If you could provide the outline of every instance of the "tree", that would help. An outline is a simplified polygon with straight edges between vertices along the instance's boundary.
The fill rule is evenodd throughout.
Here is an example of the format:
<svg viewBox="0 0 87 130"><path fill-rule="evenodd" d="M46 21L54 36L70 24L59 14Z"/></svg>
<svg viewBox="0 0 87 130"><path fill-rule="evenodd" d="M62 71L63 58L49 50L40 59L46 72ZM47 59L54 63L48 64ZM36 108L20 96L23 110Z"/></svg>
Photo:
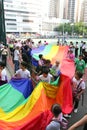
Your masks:
<svg viewBox="0 0 87 130"><path fill-rule="evenodd" d="M58 27L54 28L54 31L62 32L63 35L63 29L65 34L66 31L70 36L73 32L73 34L81 35L86 34L87 30L87 26L82 22L77 22L79 23L68 23L60 24Z"/></svg>

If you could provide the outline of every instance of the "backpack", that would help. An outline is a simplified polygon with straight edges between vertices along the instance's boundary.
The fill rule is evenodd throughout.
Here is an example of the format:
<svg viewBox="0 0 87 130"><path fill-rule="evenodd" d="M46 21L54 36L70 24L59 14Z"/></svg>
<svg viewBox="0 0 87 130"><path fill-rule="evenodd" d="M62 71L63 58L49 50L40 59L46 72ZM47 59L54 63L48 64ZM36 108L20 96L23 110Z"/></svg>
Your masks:
<svg viewBox="0 0 87 130"><path fill-rule="evenodd" d="M78 85L76 89L74 90L73 91L73 97L76 97L78 93L79 93L83 90L80 88L80 84L81 84L83 80L81 80Z"/></svg>
<svg viewBox="0 0 87 130"><path fill-rule="evenodd" d="M80 100L77 98L77 94L81 92L83 90L80 88L80 84L81 84L83 80L81 80L77 87L77 89L73 91L73 97L75 101L76 101ZM84 93L82 93L82 107L84 103Z"/></svg>
<svg viewBox="0 0 87 130"><path fill-rule="evenodd" d="M60 123L60 126L61 130L67 130L68 126L68 120L66 118L62 117L62 121L60 121L56 119L52 119L52 121L54 121Z"/></svg>

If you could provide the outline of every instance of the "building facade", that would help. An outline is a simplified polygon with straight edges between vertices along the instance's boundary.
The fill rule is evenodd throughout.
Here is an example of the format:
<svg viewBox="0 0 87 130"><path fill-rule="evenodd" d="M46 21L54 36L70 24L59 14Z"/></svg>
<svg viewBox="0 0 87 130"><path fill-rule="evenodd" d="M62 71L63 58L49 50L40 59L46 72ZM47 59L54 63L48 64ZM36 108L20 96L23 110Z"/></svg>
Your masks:
<svg viewBox="0 0 87 130"><path fill-rule="evenodd" d="M23 33L28 32L39 32L41 27L41 17L42 13L41 15L42 4L42 0L37 0L39 1L34 0L30 1L32 0L24 0L26 1L18 0L4 0L4 6L5 18L6 32L20 32L18 33L25 32Z"/></svg>
<svg viewBox="0 0 87 130"><path fill-rule="evenodd" d="M63 18L63 12L64 4L64 0L49 0L49 15L47 15L51 18Z"/></svg>
<svg viewBox="0 0 87 130"><path fill-rule="evenodd" d="M83 20L86 25L87 25L87 0L84 0L83 5Z"/></svg>
<svg viewBox="0 0 87 130"><path fill-rule="evenodd" d="M75 4L76 0L69 0L68 3L68 18L72 24L73 23L75 22L75 6L76 2Z"/></svg>

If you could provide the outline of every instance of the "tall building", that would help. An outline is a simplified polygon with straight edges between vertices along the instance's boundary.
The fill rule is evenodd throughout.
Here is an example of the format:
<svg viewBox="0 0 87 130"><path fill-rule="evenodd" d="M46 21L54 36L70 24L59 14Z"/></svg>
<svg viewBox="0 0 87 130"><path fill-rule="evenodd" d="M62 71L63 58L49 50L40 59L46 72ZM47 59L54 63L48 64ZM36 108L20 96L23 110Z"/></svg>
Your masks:
<svg viewBox="0 0 87 130"><path fill-rule="evenodd" d="M64 0L49 0L49 15L47 15L51 18L55 17L56 18L63 18L63 10L64 6L63 8L64 4Z"/></svg>
<svg viewBox="0 0 87 130"><path fill-rule="evenodd" d="M64 19L68 19L68 1L70 0L64 0L64 4L63 17Z"/></svg>
<svg viewBox="0 0 87 130"><path fill-rule="evenodd" d="M87 0L84 0L83 7L84 8L83 12L84 16L83 14L83 20L86 25L87 23Z"/></svg>
<svg viewBox="0 0 87 130"><path fill-rule="evenodd" d="M83 15L82 17L82 12L83 0L76 0L75 7L75 22L78 22L83 21L82 19Z"/></svg>
<svg viewBox="0 0 87 130"><path fill-rule="evenodd" d="M85 12L84 14L85 8L85 2L86 1L82 0L81 11L80 17L80 21L83 21L84 23L84 18Z"/></svg>
<svg viewBox="0 0 87 130"><path fill-rule="evenodd" d="M76 0L69 0L68 3L68 19L69 19L71 23L75 22L75 8Z"/></svg>
<svg viewBox="0 0 87 130"><path fill-rule="evenodd" d="M40 19L42 15L42 0L24 0L26 1L20 0L4 0L4 4L5 18L6 32L40 32L41 24L41 19Z"/></svg>

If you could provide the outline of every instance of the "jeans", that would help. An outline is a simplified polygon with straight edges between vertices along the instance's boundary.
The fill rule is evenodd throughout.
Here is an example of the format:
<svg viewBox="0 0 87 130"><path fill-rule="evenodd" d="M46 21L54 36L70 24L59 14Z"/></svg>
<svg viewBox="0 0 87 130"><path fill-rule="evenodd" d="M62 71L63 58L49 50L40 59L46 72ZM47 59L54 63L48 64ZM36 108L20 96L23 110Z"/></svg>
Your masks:
<svg viewBox="0 0 87 130"><path fill-rule="evenodd" d="M15 72L19 69L19 61L18 60L14 60L14 64L15 68L14 66Z"/></svg>

